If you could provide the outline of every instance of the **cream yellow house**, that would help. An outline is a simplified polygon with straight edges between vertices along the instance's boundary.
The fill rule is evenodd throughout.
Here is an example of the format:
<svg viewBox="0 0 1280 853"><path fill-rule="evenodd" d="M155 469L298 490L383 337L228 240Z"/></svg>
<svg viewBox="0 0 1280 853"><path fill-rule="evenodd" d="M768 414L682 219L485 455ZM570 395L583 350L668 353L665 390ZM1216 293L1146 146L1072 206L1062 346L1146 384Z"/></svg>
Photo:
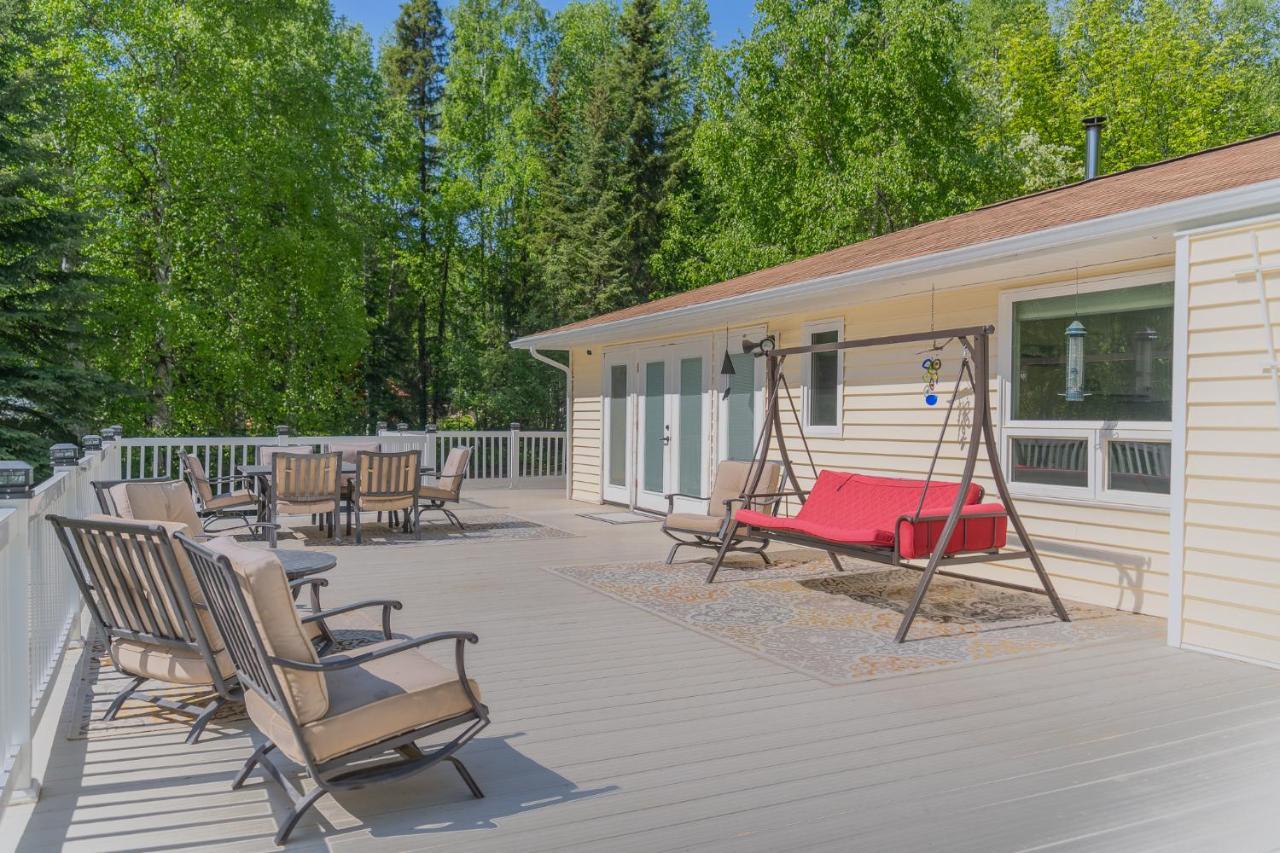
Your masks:
<svg viewBox="0 0 1280 853"><path fill-rule="evenodd" d="M667 492L706 495L718 460L749 458L762 421L762 361L743 351L743 341L773 336L781 346L981 324L996 327L991 382L1003 465L1019 507L1063 597L1167 618L1170 644L1280 665L1280 390L1274 325L1280 324L1280 133L1008 201L514 341L534 353L569 351L569 491L578 500L665 511ZM790 449L807 440L817 467L893 475L923 476L933 452L961 354L955 344L943 351L937 405L926 404L919 346L825 352L787 361L784 424ZM1086 328L1084 400L1065 398L1066 327L1076 319ZM966 404L962 398L943 444L938 476L959 475ZM1028 583L1029 566L996 564L976 568L989 576ZM813 476L800 454L802 481Z"/></svg>

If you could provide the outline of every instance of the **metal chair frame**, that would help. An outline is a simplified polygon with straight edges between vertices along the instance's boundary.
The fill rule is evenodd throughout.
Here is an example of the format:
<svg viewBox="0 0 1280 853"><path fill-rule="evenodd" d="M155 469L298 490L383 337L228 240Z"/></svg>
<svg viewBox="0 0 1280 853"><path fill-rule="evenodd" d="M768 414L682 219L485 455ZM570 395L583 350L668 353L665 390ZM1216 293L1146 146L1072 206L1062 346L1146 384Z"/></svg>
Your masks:
<svg viewBox="0 0 1280 853"><path fill-rule="evenodd" d="M414 513L414 521L415 527L420 527L421 514L428 511L441 511L452 524L456 527L463 532L466 528L454 512L445 505L451 501L435 498L425 498L418 496L418 504ZM439 475L439 469L424 468L419 472L423 475L435 477ZM470 455L461 475L463 482L469 477L470 466ZM459 488L459 498L451 502L460 501L461 487L460 483ZM472 448L464 448L470 453Z"/></svg>
<svg viewBox="0 0 1280 853"><path fill-rule="evenodd" d="M332 491L327 488L324 492L313 495L299 494L288 495L283 499L285 503L315 503L332 501L333 509L329 512L320 514L321 529L325 528L324 521L327 515L333 543L338 543L340 539L339 520L341 512L342 492L342 470L341 453L336 451L329 453L273 453L271 457L272 473L269 486L269 516L274 525L269 531L269 543L272 548L276 547L279 522L280 485L283 466L290 460L301 460L317 464L328 458L332 463L333 474Z"/></svg>
<svg viewBox="0 0 1280 853"><path fill-rule="evenodd" d="M465 644L479 642L475 633L457 631L441 632L404 640L379 650L327 657L316 663L285 659L268 654L230 560L177 533L176 537L187 553L244 688L252 691L288 724L304 760L305 769L317 787L305 796L290 785L268 755L278 747L268 739L255 749L232 784L233 790L241 787L255 767L261 767L266 777L277 784L293 804L274 839L283 845L304 813L324 794L407 778L443 761L451 762L475 798L485 796L469 772L454 754L489 724L488 710L471 689L467 679L464 656ZM433 643L454 640L457 676L472 706L468 712L384 739L379 742L321 762L317 761L287 700L275 667L322 673L345 669ZM421 738L464 724L464 731L445 744L425 753L415 742ZM384 607L384 633L389 638L389 605L399 610L399 602L367 602L348 606L347 610L376 604ZM367 760L395 752L401 758L367 764Z"/></svg>
<svg viewBox="0 0 1280 853"><path fill-rule="evenodd" d="M353 513L355 520L355 542L360 545L362 532L361 503L363 498L403 498L409 500L409 506L403 508L404 514L402 529L407 533L418 512L419 451L411 449L404 451L359 451L357 455L357 470L352 483L347 516L347 530L351 533ZM406 483L400 484L393 482L394 477L401 472L396 466L397 460L402 464L407 463L408 478ZM366 492L362 488L368 462L367 472L372 482L370 490ZM396 523L395 510L380 510L389 512L391 525ZM416 538L421 538L421 526L413 525Z"/></svg>
<svg viewBox="0 0 1280 853"><path fill-rule="evenodd" d="M755 528L748 528L734 524L734 504L748 505L744 498L732 498L724 500L725 514L718 533L710 534L668 528L664 520L661 532L675 542L668 553L665 563L671 566L679 548L684 547L704 548L718 552L728 537L732 540L724 553L746 553L758 555L766 566L773 563L766 550L774 537ZM667 515L674 513L674 499L679 496L696 500L709 500L709 498L681 493L666 494L668 502ZM776 516L781 503L781 495L767 501L769 514ZM744 542L757 542L755 546L745 546ZM731 528L742 528L730 535Z"/></svg>
<svg viewBox="0 0 1280 853"><path fill-rule="evenodd" d="M255 519L251 521L249 516L256 516L258 512L258 499L251 489L248 494L250 503L244 506L210 509L205 506L200 491L198 481L203 480L211 489L224 483L233 484L248 484L251 479L238 475L232 475L221 477L210 477L206 474L202 477L196 477L188 460L194 455L180 451L178 455L184 479L191 490L193 502L201 519L203 529L209 532L209 527L217 521L226 520L237 522L233 527L223 528L221 532L232 529L236 526L248 527L255 535L261 535L260 531L267 523Z"/></svg>
<svg viewBox="0 0 1280 853"><path fill-rule="evenodd" d="M211 644L177 564L176 553L166 529L158 524L133 521L86 521L51 514L49 518L67 558L77 585L92 616L110 644L115 637L175 650L198 653L211 675L215 697L204 705L177 701L138 690L150 678L129 673L131 680L114 698L101 719L113 720L130 697L195 716L185 742L195 743L218 710L230 701L242 701L242 693L234 678L222 677ZM148 570L148 561L160 571Z"/></svg>

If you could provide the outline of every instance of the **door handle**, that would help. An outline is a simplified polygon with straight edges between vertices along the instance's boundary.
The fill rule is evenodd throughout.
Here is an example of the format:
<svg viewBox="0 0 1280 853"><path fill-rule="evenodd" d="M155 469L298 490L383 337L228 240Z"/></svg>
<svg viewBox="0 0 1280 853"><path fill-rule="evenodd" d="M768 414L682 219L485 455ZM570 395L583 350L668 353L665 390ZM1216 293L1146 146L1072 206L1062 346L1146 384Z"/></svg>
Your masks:
<svg viewBox="0 0 1280 853"><path fill-rule="evenodd" d="M665 434L663 437L662 442L664 446L668 446L671 441L670 428L669 424L664 426Z"/></svg>

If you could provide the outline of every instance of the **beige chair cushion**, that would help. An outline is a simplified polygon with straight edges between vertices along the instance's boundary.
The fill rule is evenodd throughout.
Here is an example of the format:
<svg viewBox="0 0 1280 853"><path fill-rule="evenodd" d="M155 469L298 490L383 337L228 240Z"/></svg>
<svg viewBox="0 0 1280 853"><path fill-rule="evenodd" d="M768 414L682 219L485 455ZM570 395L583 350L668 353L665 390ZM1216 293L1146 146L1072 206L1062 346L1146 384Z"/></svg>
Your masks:
<svg viewBox="0 0 1280 853"><path fill-rule="evenodd" d="M211 685L214 680L201 653L195 649L181 649L161 646L117 638L111 643L110 656L117 669L127 673L174 684L197 685ZM215 661L224 680L234 674L234 665L224 649L215 653Z"/></svg>
<svg viewBox="0 0 1280 853"><path fill-rule="evenodd" d="M694 513L672 513L664 520L664 528L674 530L710 535L718 534L724 518Z"/></svg>
<svg viewBox="0 0 1280 853"><path fill-rule="evenodd" d="M212 491L203 465L196 455L184 453L180 457L187 470L189 475L194 483L197 493L203 503L207 506L209 501L213 498Z"/></svg>
<svg viewBox="0 0 1280 853"><path fill-rule="evenodd" d="M368 497L362 496L359 501L359 509L363 512L379 512L408 509L414 505L414 496L400 497Z"/></svg>
<svg viewBox="0 0 1280 853"><path fill-rule="evenodd" d="M267 653L276 657L312 663L319 660L300 619L281 563L273 552L244 546L229 537L221 537L206 544L209 549L228 558L237 576ZM288 702L300 724L323 718L329 707L329 698L323 674L279 667L273 667ZM261 728L265 723L252 713L254 705L248 705L251 719ZM265 706L258 701L259 710Z"/></svg>
<svg viewBox="0 0 1280 853"><path fill-rule="evenodd" d="M437 481L433 487L446 495L446 499L456 500L460 493L462 482L465 478L472 453L471 447L456 447L451 449L441 470Z"/></svg>
<svg viewBox="0 0 1280 853"><path fill-rule="evenodd" d="M107 489L109 500L113 507L116 515L120 518L129 519L133 518L133 512L128 497L127 483L119 483Z"/></svg>
<svg viewBox="0 0 1280 853"><path fill-rule="evenodd" d="M467 713L473 708L455 672L431 660L417 650L410 650L358 666L325 673L330 701L327 715L302 726L303 737L318 762L324 762L396 735ZM251 691L245 700L254 724L292 760L302 762L304 757L286 722ZM352 653L378 649L398 641L393 640L361 648ZM469 679L470 688L479 696L479 686Z"/></svg>
<svg viewBox="0 0 1280 853"><path fill-rule="evenodd" d="M418 488L418 496L426 499L457 502L460 498L456 492L436 486L426 485L420 485Z"/></svg>
<svg viewBox="0 0 1280 853"><path fill-rule="evenodd" d="M343 464L355 464L360 451L381 452L381 443L373 440L363 441L353 441L332 442L326 447L329 452L340 451Z"/></svg>
<svg viewBox="0 0 1280 853"><path fill-rule="evenodd" d="M236 490L204 500L205 508L211 510L220 510L239 507L252 507L256 502L256 497L246 490Z"/></svg>
<svg viewBox="0 0 1280 853"><path fill-rule="evenodd" d="M707 511L712 515L723 516L725 509L724 501L738 498L747 484L751 462L727 460L718 464ZM756 493L772 493L777 491L780 480L781 466L775 462L765 462L763 471L756 489ZM762 503L769 503L757 501L755 508L760 509Z"/></svg>
<svg viewBox="0 0 1280 853"><path fill-rule="evenodd" d="M203 529L188 487L182 480L175 480L161 483L125 483L125 489L133 519L142 521L179 522L185 526L187 535L194 536L201 534Z"/></svg>

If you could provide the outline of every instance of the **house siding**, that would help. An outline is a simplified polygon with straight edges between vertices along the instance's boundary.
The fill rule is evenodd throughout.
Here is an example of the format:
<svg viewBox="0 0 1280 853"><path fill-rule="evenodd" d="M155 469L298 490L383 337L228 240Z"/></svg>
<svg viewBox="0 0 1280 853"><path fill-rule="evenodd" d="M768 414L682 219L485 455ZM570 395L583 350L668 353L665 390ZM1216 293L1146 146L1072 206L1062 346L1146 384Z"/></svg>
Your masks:
<svg viewBox="0 0 1280 853"><path fill-rule="evenodd" d="M1118 508L1111 505L1020 498L1016 503L1061 593L1065 598L1160 616L1168 613L1169 512L1162 509ZM919 344L845 351L843 362L844 391L841 435L829 437L808 436L817 468L919 478L927 472L946 409L922 404ZM860 304L837 304L822 312L774 317L768 324L782 346L802 344L804 323L843 318L846 339L919 331L930 323L930 297L927 293ZM574 497L599 501L601 347L593 357L575 349ZM1058 281L1062 273L936 293L936 325L952 327L997 323L1001 291ZM961 476L967 430L956 423L966 410L961 405L953 417L940 453L936 476L954 478ZM802 484L813 480L797 428L797 415L783 398L783 431ZM1020 562L966 566L973 574L1036 585L1031 565ZM1096 274L1166 271L1173 280L1173 258L1169 257L1132 262ZM959 363L959 348L953 344L944 352L940 396L949 399ZM800 407L802 360L792 357L784 368L796 408ZM984 451L979 457L977 480L992 493L994 489ZM991 374L995 380L1000 340L992 337ZM999 384L993 381L993 407L999 424ZM575 462L596 466L589 475ZM611 342L608 347L654 341ZM707 340L724 329L706 329Z"/></svg>
<svg viewBox="0 0 1280 853"><path fill-rule="evenodd" d="M1267 303L1274 328L1280 327L1280 217L1198 232L1188 235L1185 478L1183 506L1181 641L1185 645L1280 665L1280 435L1273 380L1263 370L1271 359L1253 271L1252 236L1257 233L1263 268L1274 268L1266 275Z"/></svg>

